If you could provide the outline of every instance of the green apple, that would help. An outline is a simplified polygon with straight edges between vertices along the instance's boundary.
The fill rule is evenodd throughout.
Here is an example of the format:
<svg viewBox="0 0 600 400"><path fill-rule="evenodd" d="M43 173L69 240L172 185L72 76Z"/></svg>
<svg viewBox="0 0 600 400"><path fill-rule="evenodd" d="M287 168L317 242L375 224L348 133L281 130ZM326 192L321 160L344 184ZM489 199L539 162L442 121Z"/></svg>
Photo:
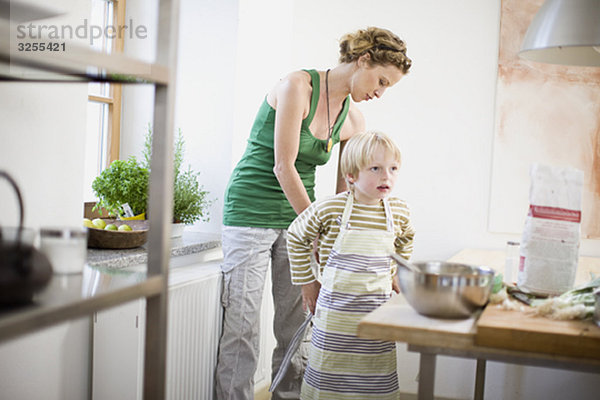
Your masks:
<svg viewBox="0 0 600 400"><path fill-rule="evenodd" d="M107 230L117 231L118 229L116 225L114 224L110 224L106 225L104 229Z"/></svg>
<svg viewBox="0 0 600 400"><path fill-rule="evenodd" d="M90 219L86 218L84 218L83 221L83 226L89 228L95 228L94 224L93 223Z"/></svg>
<svg viewBox="0 0 600 400"><path fill-rule="evenodd" d="M125 224L123 224L118 227L119 232L120 231L132 231L132 229L129 225Z"/></svg>
<svg viewBox="0 0 600 400"><path fill-rule="evenodd" d="M104 229L106 226L106 222L103 220L99 218L95 218L97 219L93 219L92 222L95 228L102 229Z"/></svg>

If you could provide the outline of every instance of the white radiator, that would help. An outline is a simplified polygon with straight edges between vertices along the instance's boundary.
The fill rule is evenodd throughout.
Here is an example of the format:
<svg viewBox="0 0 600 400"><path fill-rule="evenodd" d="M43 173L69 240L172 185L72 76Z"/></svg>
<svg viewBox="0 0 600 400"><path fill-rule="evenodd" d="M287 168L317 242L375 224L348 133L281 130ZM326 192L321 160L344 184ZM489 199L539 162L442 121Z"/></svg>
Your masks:
<svg viewBox="0 0 600 400"><path fill-rule="evenodd" d="M221 284L221 275L219 271L201 279L197 279L187 282L170 286L169 299L167 346L167 379L166 386L167 394L166 398L170 400L181 400L190 399L209 400L213 399L214 383L214 372L216 367L218 346L221 330L222 307L220 302Z"/></svg>
<svg viewBox="0 0 600 400"><path fill-rule="evenodd" d="M222 323L222 311L220 299L221 285L220 259L190 266L171 268L169 275L169 299L167 345L167 365L166 398L170 400L213 400L213 382ZM98 313L94 319L93 360L93 375L92 400L109 400L120 399L142 400L144 340L145 326L145 299L140 299Z"/></svg>

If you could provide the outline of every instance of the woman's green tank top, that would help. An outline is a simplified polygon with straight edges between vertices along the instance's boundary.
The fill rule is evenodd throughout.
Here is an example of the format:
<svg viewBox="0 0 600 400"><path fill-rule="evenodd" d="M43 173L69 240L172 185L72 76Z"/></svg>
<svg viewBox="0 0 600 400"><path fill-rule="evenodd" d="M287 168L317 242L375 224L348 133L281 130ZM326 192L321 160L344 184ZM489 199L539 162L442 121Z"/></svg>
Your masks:
<svg viewBox="0 0 600 400"><path fill-rule="evenodd" d="M223 225L286 229L296 216L279 183L273 172L274 162L274 128L276 111L267 103L266 96L256 116L248 141L245 153L232 173L225 193L223 221ZM311 200L314 201L315 170L317 165L324 165L329 159L332 153L326 151L326 140L316 139L308 128L314 116L320 94L320 78L316 70L307 70L311 77L312 87L310 110L306 118L302 121L299 148L295 166ZM334 126L332 137L334 145L339 142L340 131L348 112L350 99L346 98Z"/></svg>

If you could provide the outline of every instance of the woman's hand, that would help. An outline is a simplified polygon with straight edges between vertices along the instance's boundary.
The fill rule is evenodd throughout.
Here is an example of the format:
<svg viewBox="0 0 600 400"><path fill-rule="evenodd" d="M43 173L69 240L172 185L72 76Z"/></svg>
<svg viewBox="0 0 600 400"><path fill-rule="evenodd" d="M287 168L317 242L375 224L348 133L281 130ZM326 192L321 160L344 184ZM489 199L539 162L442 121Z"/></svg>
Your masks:
<svg viewBox="0 0 600 400"><path fill-rule="evenodd" d="M307 308L314 315L317 300L321 286L320 282L316 280L312 282L301 286L303 308L306 312Z"/></svg>
<svg viewBox="0 0 600 400"><path fill-rule="evenodd" d="M319 239L319 235L317 232L317 235L313 242L312 243L312 254L317 264L317 268L319 268L320 264L320 260L318 243Z"/></svg>

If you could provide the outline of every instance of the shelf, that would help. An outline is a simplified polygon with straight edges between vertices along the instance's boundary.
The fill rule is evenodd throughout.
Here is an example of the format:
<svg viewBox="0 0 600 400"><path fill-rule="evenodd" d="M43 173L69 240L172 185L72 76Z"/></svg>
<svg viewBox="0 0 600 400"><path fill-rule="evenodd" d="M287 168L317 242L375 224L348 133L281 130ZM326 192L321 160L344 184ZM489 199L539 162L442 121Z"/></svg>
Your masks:
<svg viewBox="0 0 600 400"><path fill-rule="evenodd" d="M54 276L45 290L35 296L33 304L12 310L0 309L0 342L68 320L89 316L94 312L140 298L146 298L146 326L145 331L143 396L145 400L164 400L166 393L166 366L167 306L170 250L169 246L168 227L171 222L172 198L172 151L178 30L179 2L175 0L159 0L156 51L157 63L146 62L119 54L104 54L86 47L84 43L33 37L26 40L19 37L17 29L19 23L53 15L53 11L39 6L0 0L0 81L23 82L110 82L134 84L151 84L155 85L152 154L148 208L152 210L148 242L147 267L139 271L124 271L86 266L82 275Z"/></svg>
<svg viewBox="0 0 600 400"><path fill-rule="evenodd" d="M0 19L9 20L16 22L22 22L48 18L64 14L64 11L47 7L48 6L40 6L36 4L30 4L22 1L0 0Z"/></svg>
<svg viewBox="0 0 600 400"><path fill-rule="evenodd" d="M138 248L122 250L88 249L87 262L83 274L69 275L54 275L47 288L34 298L34 304L10 309L0 309L0 342L16 336L41 329L74 318L87 316L96 311L135 299L158 294L163 283L163 275L146 278L147 250L144 246ZM184 232L183 237L171 239L171 252L170 269L180 265L185 256L197 256L220 247L220 235L200 232Z"/></svg>
<svg viewBox="0 0 600 400"><path fill-rule="evenodd" d="M160 294L164 286L164 276L158 275L147 278L145 271L135 272L92 267L86 264L83 274L67 275L54 275L49 284L42 292L35 296L32 304L10 309L0 309L0 342L20 335L32 332L69 320L90 315L94 312L136 299Z"/></svg>
<svg viewBox="0 0 600 400"><path fill-rule="evenodd" d="M0 19L0 80L9 81L53 82L89 82L96 81L135 84L154 84L165 85L169 83L169 69L163 65L141 61L121 54L107 54L95 51L78 43L62 40L38 39L34 41L18 41L16 33L16 25ZM34 43L37 45L37 51L32 51L33 47L25 47ZM42 44L45 50L40 50ZM24 46L19 50L20 45Z"/></svg>

